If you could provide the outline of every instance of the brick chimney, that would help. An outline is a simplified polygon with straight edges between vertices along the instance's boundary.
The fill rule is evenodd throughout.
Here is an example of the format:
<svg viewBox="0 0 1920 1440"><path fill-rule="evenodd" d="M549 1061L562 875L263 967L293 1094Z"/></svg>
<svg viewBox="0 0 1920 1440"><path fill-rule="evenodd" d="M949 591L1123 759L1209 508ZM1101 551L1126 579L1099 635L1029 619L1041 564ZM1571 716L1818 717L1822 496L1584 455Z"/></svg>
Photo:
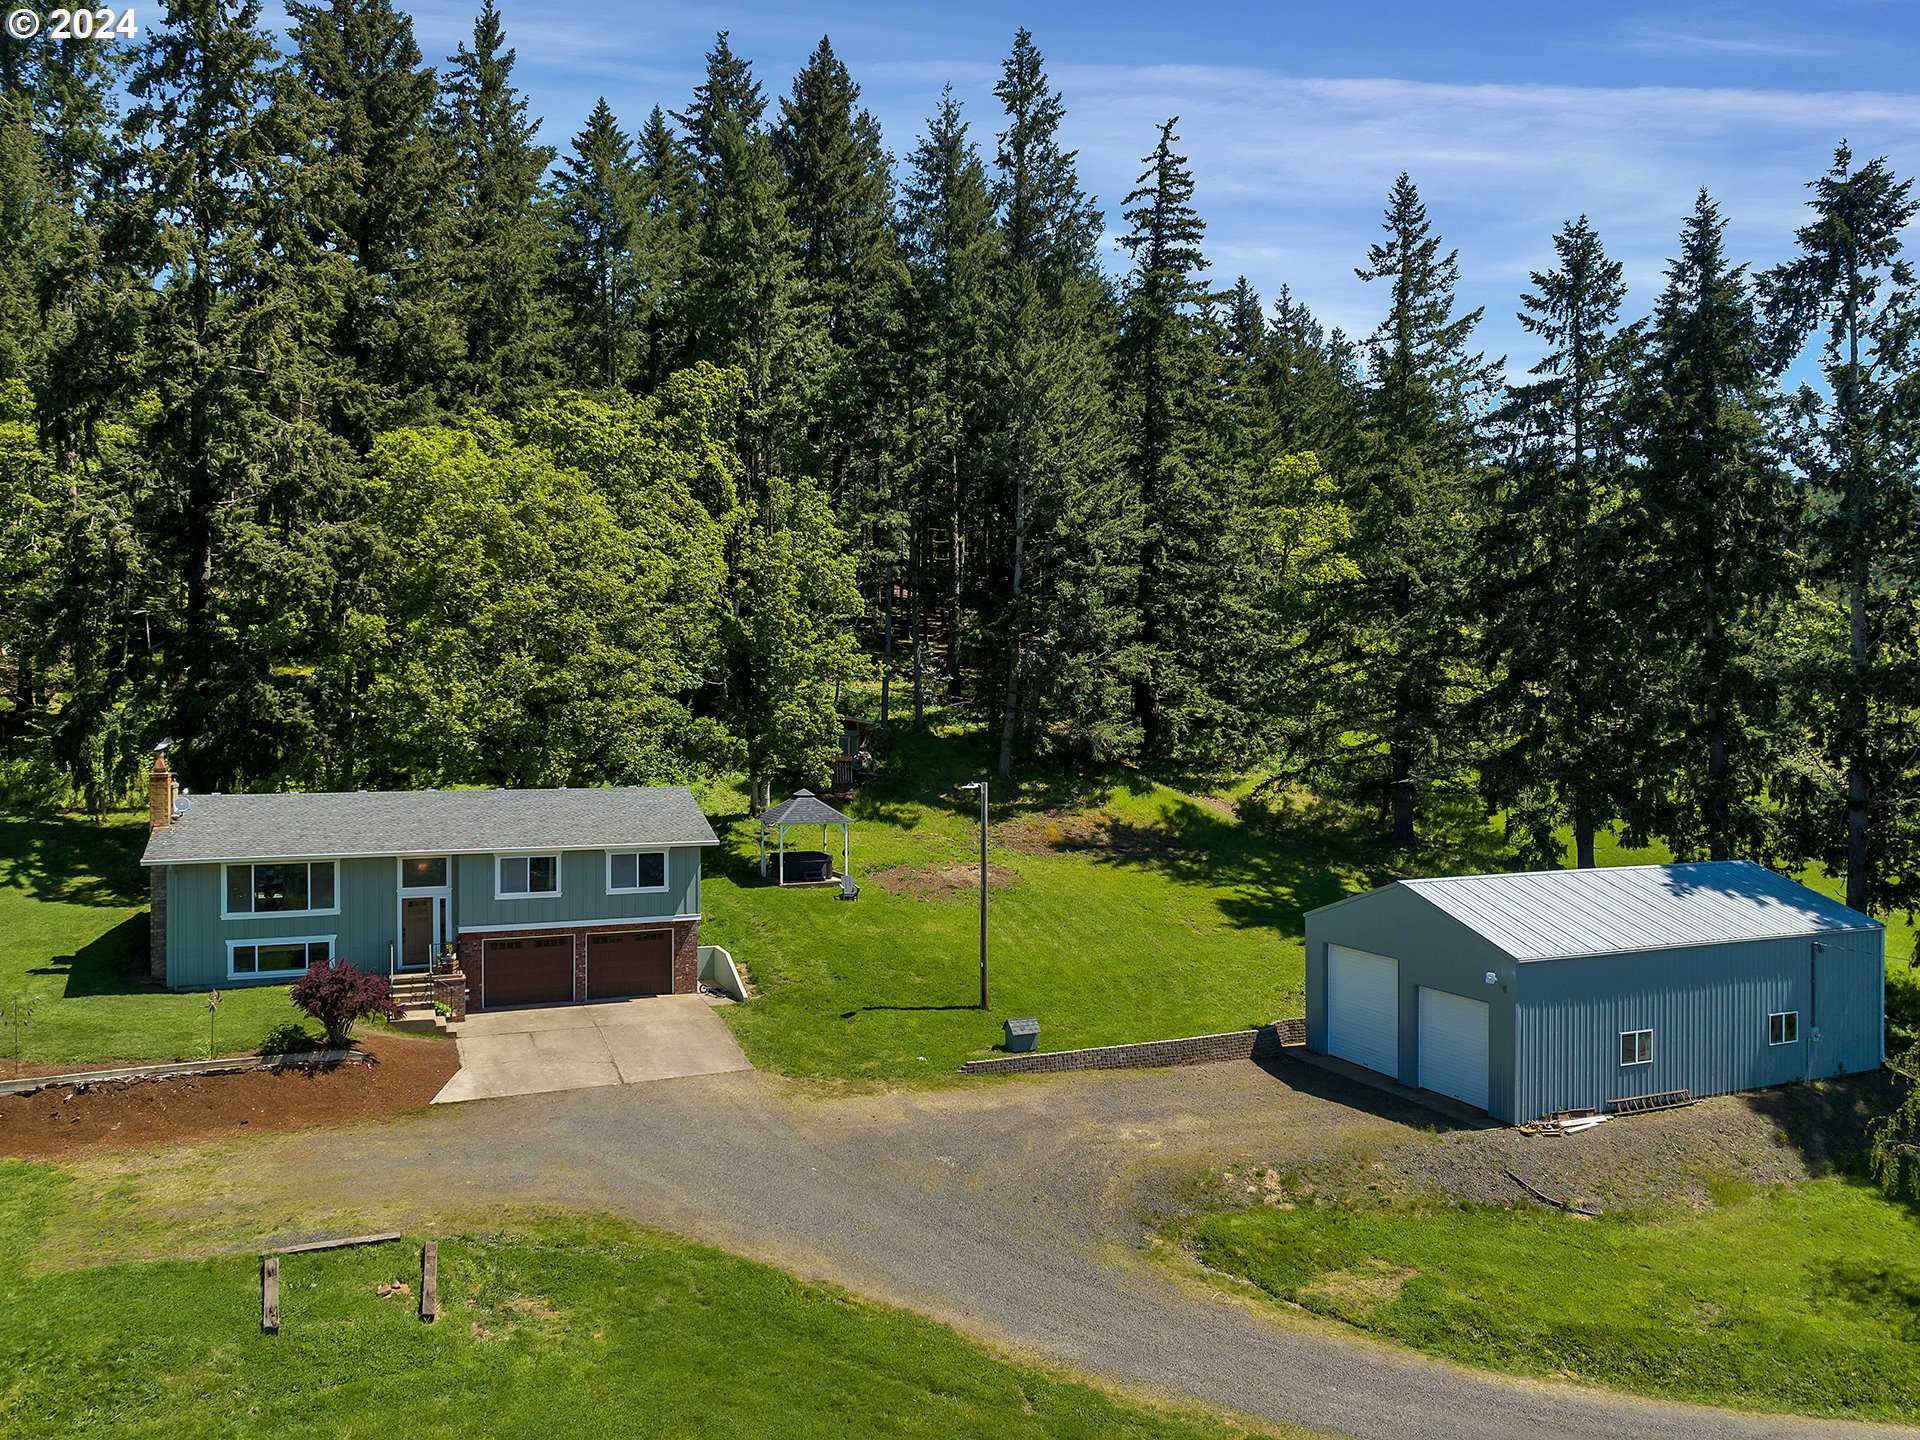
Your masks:
<svg viewBox="0 0 1920 1440"><path fill-rule="evenodd" d="M174 804L176 796L176 784L167 764L164 750L155 751L155 758L149 779L150 832L171 827L174 822Z"/></svg>
<svg viewBox="0 0 1920 1440"><path fill-rule="evenodd" d="M167 980L168 943L168 910L170 867L163 865L150 866L151 902L149 922L149 972L153 980L163 983ZM171 827L175 821L176 783L167 764L164 747L156 751L149 779L149 807L150 833Z"/></svg>

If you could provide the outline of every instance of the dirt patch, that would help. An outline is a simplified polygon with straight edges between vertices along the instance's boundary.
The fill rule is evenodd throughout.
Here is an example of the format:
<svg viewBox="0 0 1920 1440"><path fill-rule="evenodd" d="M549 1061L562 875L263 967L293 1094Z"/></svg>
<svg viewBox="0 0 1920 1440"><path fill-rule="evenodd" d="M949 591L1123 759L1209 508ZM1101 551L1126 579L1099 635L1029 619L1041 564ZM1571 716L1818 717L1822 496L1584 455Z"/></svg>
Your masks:
<svg viewBox="0 0 1920 1440"><path fill-rule="evenodd" d="M926 899L964 898L978 893L980 873L977 864L956 862L940 867L894 867L875 872L866 878L884 891ZM989 890L998 890L1019 884L1022 880L1016 871L990 863L987 872Z"/></svg>
<svg viewBox="0 0 1920 1440"><path fill-rule="evenodd" d="M1377 1263L1364 1270L1337 1270L1326 1272L1300 1292L1302 1299L1317 1299L1344 1314L1365 1315L1397 1299L1405 1284L1419 1273L1414 1269Z"/></svg>
<svg viewBox="0 0 1920 1440"><path fill-rule="evenodd" d="M993 828L994 841L1020 853L1039 855L1070 853L1096 853L1123 859L1151 859L1186 853L1190 847L1183 845L1173 833L1158 827L1141 825L1093 812L1089 814L1058 814L1026 819Z"/></svg>
<svg viewBox="0 0 1920 1440"><path fill-rule="evenodd" d="M385 1033L363 1037L357 1045L372 1056L372 1063L351 1063L324 1070L292 1069L105 1083L78 1090L66 1086L0 1099L0 1155L24 1158L56 1158L100 1150L158 1148L210 1138L293 1130L426 1106L459 1067L457 1047L447 1041Z"/></svg>
<svg viewBox="0 0 1920 1440"><path fill-rule="evenodd" d="M1738 1193L1802 1181L1850 1164L1866 1149L1866 1120L1892 1102L1885 1075L1871 1075L1704 1099L1682 1109L1615 1119L1585 1132L1564 1137L1530 1136L1509 1128L1449 1132L1338 1160L1295 1159L1294 1181L1285 1197L1300 1202L1301 1178L1310 1175L1324 1196L1368 1202L1442 1194L1456 1203L1537 1206L1513 1174L1553 1198L1580 1208L1608 1211L1678 1203L1705 1207ZM1253 1203L1271 1199L1247 1189Z"/></svg>

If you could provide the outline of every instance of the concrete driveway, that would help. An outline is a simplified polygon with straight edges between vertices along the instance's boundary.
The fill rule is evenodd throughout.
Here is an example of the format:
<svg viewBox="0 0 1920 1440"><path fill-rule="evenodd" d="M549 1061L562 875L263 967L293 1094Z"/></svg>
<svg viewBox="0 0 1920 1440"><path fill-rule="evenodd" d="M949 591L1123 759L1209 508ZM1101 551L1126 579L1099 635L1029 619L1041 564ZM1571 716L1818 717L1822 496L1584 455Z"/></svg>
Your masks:
<svg viewBox="0 0 1920 1440"><path fill-rule="evenodd" d="M558 1006L481 1012L469 1016L457 1027L461 1069L435 1098L435 1104L590 1088L749 1069L748 1060L706 996L688 994Z"/></svg>

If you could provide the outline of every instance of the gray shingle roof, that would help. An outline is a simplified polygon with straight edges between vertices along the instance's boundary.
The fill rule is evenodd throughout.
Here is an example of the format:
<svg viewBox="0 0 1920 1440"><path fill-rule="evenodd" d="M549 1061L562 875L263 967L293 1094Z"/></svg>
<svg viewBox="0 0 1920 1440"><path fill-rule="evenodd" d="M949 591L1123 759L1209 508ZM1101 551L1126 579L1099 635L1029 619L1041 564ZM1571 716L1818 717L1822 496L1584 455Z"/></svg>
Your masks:
<svg viewBox="0 0 1920 1440"><path fill-rule="evenodd" d="M1875 920L1749 860L1418 879L1398 882L1519 960L1543 960L1880 928Z"/></svg>
<svg viewBox="0 0 1920 1440"><path fill-rule="evenodd" d="M786 801L769 809L762 817L762 829L783 825L815 824L834 825L846 825L851 823L849 818L820 799L807 789L801 789Z"/></svg>
<svg viewBox="0 0 1920 1440"><path fill-rule="evenodd" d="M343 792L187 796L187 807L176 825L151 835L142 861L148 865L235 860L481 853L500 851L715 845L718 840L690 791L683 786L659 787L389 792Z"/></svg>

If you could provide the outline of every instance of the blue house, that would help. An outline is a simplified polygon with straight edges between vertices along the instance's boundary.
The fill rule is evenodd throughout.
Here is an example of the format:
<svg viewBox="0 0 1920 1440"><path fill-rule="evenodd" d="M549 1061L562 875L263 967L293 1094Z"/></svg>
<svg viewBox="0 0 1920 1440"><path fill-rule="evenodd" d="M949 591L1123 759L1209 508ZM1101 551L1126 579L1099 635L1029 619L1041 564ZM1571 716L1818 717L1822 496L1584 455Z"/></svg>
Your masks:
<svg viewBox="0 0 1920 1440"><path fill-rule="evenodd" d="M150 776L150 837L143 857L152 881L151 974L175 990L288 982L317 960L350 962L371 973L426 974L436 961L457 958L473 1008L565 1002L696 990L702 851L718 839L686 787L197 795L180 794L161 754Z"/></svg>

